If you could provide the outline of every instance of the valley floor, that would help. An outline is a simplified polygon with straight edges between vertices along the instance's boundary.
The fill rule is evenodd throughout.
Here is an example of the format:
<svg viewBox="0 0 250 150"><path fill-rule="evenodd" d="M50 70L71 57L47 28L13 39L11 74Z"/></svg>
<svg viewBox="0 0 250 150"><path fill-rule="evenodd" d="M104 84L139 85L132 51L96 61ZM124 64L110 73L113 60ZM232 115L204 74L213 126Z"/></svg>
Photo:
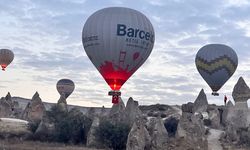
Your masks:
<svg viewBox="0 0 250 150"><path fill-rule="evenodd" d="M207 141L208 139L208 150L223 150L223 146L222 148L220 141L219 140L220 136L223 132L224 131L214 129L210 129L209 132L210 132L210 136L209 134Z"/></svg>
<svg viewBox="0 0 250 150"><path fill-rule="evenodd" d="M82 145L74 146L66 145L58 143L47 143L32 141L25 141L7 140L0 140L0 150L97 150L97 149L87 148L86 147ZM98 150L102 150L100 149L98 149Z"/></svg>

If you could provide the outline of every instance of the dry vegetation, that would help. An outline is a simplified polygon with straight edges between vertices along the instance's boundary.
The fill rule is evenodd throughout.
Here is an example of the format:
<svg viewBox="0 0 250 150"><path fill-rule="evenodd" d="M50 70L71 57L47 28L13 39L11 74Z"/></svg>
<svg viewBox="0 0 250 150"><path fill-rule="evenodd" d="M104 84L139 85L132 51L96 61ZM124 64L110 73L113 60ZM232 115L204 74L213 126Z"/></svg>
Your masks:
<svg viewBox="0 0 250 150"><path fill-rule="evenodd" d="M59 143L50 143L31 141L26 141L8 140L0 140L0 150L96 150L96 149L88 148L82 145L74 146L66 145ZM98 149L98 150L102 150L100 149Z"/></svg>

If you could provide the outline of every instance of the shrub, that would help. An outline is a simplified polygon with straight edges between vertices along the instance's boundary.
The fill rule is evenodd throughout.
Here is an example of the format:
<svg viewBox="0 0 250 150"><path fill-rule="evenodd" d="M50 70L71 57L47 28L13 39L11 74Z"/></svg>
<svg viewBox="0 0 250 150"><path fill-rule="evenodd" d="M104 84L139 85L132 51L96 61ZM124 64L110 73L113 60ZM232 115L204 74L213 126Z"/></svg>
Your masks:
<svg viewBox="0 0 250 150"><path fill-rule="evenodd" d="M69 111L65 117L66 118L62 118L59 120L57 120L57 122L55 125L56 129L56 133L57 141L60 142L68 143L69 142L76 144L81 143L86 143L87 134L90 128L92 121L91 123L91 119L90 119L85 116L77 109L71 109L73 110Z"/></svg>
<svg viewBox="0 0 250 150"><path fill-rule="evenodd" d="M36 133L35 132L37 129L40 123L41 122L29 122L28 124L28 128L32 133Z"/></svg>
<svg viewBox="0 0 250 150"><path fill-rule="evenodd" d="M95 135L97 138L99 140L106 146L115 150L119 150L126 149L126 145L127 139L130 129L128 125L123 123L118 123L115 125L106 120L104 120L100 122L99 126L96 130Z"/></svg>
<svg viewBox="0 0 250 150"><path fill-rule="evenodd" d="M153 115L153 117L157 117L160 116L160 112L154 112Z"/></svg>
<svg viewBox="0 0 250 150"><path fill-rule="evenodd" d="M239 139L240 139L238 143L240 145L244 145L248 147L250 146L250 131L249 133L248 128L239 128L237 131L238 136L239 134Z"/></svg>
<svg viewBox="0 0 250 150"><path fill-rule="evenodd" d="M203 121L205 126L211 126L212 123L210 119L204 119Z"/></svg>
<svg viewBox="0 0 250 150"><path fill-rule="evenodd" d="M153 116L153 111L150 111L150 113L149 111L147 115L151 117Z"/></svg>
<svg viewBox="0 0 250 150"><path fill-rule="evenodd" d="M90 119L83 115L81 111L77 109L72 109L68 112L64 112L60 111L56 105L50 108L50 110L46 112L46 114L50 122L54 124L55 128L55 130L53 134L52 135L54 136L49 135L45 135L41 133L34 135L33 139L35 140L48 141L52 141L67 143L72 143L77 144L82 143L86 143L87 134L90 128L92 122L91 119ZM35 129L35 125L31 125L31 129Z"/></svg>
<svg viewBox="0 0 250 150"><path fill-rule="evenodd" d="M176 133L179 121L180 120L175 119L177 118L171 117L165 121L164 124L165 127L168 133L169 138L170 137L174 137Z"/></svg>

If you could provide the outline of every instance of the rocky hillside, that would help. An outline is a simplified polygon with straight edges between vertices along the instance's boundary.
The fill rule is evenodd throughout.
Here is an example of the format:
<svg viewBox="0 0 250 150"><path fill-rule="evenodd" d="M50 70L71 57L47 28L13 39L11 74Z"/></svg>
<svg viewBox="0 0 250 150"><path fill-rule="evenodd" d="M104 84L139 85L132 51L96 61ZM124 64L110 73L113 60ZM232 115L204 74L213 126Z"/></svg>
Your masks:
<svg viewBox="0 0 250 150"><path fill-rule="evenodd" d="M203 88L200 92L195 100L179 106L173 106L158 104L147 106L140 106L138 102L132 98L128 98L126 106L120 97L118 104L115 104L110 108L81 107L79 106L67 105L67 100L61 97L56 104L48 103L42 101L38 93L35 93L31 100L18 97L11 97L10 93L0 99L0 137L8 138L9 137L24 137L31 136L38 137L46 141L54 140L67 137L66 141L71 143L81 138L80 143L84 144L89 147L100 148L136 150L140 150L144 149L151 150L189 150L187 149L201 150L246 149L250 149L250 110L247 102L250 97L250 89L241 76L234 87L232 94L235 105L229 100L225 106L210 105ZM27 126L26 120L30 124L34 125L31 133Z"/></svg>
<svg viewBox="0 0 250 150"><path fill-rule="evenodd" d="M103 108L99 107L87 107L72 105L67 105L67 106L69 109L76 108L80 110L83 114L85 114L90 110L88 109L93 109L98 113L100 113ZM12 97L12 101L15 101L19 103L20 108L22 108L24 110L28 103L31 102L31 99L24 98L20 97ZM45 106L46 110L49 110L52 106L56 104L56 103L43 102L44 106ZM106 108L104 109L110 110L110 108Z"/></svg>

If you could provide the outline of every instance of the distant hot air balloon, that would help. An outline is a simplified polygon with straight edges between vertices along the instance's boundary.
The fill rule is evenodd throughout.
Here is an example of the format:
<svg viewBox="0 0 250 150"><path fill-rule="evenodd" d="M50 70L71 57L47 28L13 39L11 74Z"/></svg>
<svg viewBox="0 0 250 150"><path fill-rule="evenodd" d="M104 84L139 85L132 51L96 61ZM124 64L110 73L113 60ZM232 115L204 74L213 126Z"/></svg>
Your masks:
<svg viewBox="0 0 250 150"><path fill-rule="evenodd" d="M119 7L112 7L108 8L105 8L98 11L91 15L87 20L83 28L82 35L82 40L84 48L88 56L94 65L103 77L112 90L109 94L113 96L112 102L117 104L120 94L119 90L122 86L129 78L146 60L150 54L152 50L154 43L155 38L154 35L154 30L152 25L146 16L139 12L135 10L127 8Z"/></svg>
<svg viewBox="0 0 250 150"><path fill-rule="evenodd" d="M14 54L11 50L7 49L0 49L0 64L2 68L3 71L5 71L5 68L12 62L14 58Z"/></svg>
<svg viewBox="0 0 250 150"><path fill-rule="evenodd" d="M56 86L57 90L61 96L65 97L66 99L74 90L75 86L73 81L69 79L62 79L58 81Z"/></svg>
<svg viewBox="0 0 250 150"><path fill-rule="evenodd" d="M221 44L209 44L204 46L200 49L196 55L195 61L197 69L200 74L210 87L213 91L212 95L219 95L217 92L226 82L233 74L235 71L237 67L238 63L238 59L237 55L233 49L228 46Z"/></svg>

